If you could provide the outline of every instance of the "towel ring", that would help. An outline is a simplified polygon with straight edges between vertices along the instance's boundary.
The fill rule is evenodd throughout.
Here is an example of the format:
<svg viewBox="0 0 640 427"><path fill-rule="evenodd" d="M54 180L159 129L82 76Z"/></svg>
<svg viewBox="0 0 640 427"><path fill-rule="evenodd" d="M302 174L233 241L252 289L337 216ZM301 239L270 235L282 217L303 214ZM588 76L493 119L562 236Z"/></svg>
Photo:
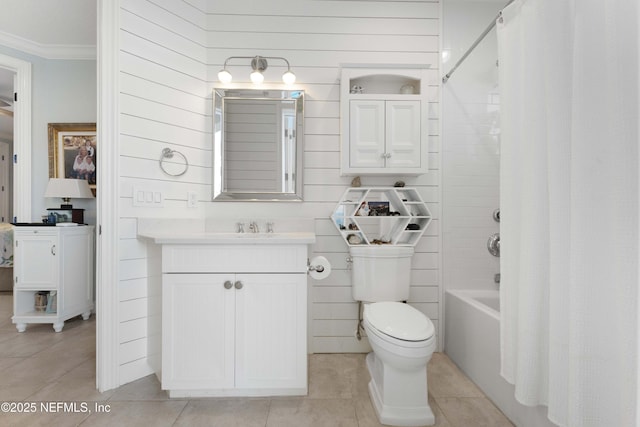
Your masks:
<svg viewBox="0 0 640 427"><path fill-rule="evenodd" d="M160 167L165 174L172 176L179 176L183 175L187 172L189 165L188 161L185 155L179 151L173 150L169 148L164 148L160 157L159 162ZM174 156L174 154L181 156L184 160L185 163L183 171L178 173L171 173L166 170L163 163L165 159L172 159Z"/></svg>

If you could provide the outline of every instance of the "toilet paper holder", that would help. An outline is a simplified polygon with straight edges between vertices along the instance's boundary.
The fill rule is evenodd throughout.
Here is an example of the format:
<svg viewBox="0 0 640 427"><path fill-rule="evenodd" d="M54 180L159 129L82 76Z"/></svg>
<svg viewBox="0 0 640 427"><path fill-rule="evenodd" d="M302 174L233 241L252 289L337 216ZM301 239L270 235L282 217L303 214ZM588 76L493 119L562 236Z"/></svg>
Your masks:
<svg viewBox="0 0 640 427"><path fill-rule="evenodd" d="M326 269L325 268L323 265L311 265L310 261L308 258L307 268L309 272L313 271L321 273L322 272Z"/></svg>

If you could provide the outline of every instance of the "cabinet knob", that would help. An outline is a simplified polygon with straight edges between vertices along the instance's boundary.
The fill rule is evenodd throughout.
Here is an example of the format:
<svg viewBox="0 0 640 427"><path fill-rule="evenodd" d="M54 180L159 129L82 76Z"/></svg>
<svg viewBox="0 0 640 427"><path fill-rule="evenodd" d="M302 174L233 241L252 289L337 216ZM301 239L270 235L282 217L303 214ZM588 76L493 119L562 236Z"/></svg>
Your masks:
<svg viewBox="0 0 640 427"><path fill-rule="evenodd" d="M224 284L225 289L231 289L233 286L232 282L230 281L225 281Z"/></svg>
<svg viewBox="0 0 640 427"><path fill-rule="evenodd" d="M236 281L235 284L235 288L238 289L238 290L243 288L243 283L240 281Z"/></svg>

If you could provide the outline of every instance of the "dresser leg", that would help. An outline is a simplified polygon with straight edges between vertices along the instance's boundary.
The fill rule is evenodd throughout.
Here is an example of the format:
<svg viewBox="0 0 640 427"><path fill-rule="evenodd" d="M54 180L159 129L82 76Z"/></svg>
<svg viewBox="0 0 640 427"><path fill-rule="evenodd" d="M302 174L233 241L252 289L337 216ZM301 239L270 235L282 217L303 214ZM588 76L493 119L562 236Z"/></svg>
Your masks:
<svg viewBox="0 0 640 427"><path fill-rule="evenodd" d="M21 333L25 331L26 329L27 324L25 323L17 323L16 325L17 331Z"/></svg>
<svg viewBox="0 0 640 427"><path fill-rule="evenodd" d="M64 322L58 322L60 323L55 323L53 324L53 328L55 332L61 332L64 326Z"/></svg>

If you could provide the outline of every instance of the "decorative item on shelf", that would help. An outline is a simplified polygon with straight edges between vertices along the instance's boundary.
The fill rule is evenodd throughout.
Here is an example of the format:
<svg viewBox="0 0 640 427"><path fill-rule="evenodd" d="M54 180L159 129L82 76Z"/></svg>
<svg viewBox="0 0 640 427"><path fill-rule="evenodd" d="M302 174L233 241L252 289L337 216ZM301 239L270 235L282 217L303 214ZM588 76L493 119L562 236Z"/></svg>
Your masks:
<svg viewBox="0 0 640 427"><path fill-rule="evenodd" d="M367 202L362 202L361 206L360 207L356 213L356 216L369 216L370 214L370 210L369 206Z"/></svg>
<svg viewBox="0 0 640 427"><path fill-rule="evenodd" d="M403 181L396 181L393 186L399 188L405 187L405 182Z"/></svg>
<svg viewBox="0 0 640 427"><path fill-rule="evenodd" d="M375 201L369 202L370 216L389 216L390 211L389 202L387 201Z"/></svg>
<svg viewBox="0 0 640 427"><path fill-rule="evenodd" d="M361 180L360 176L356 176L356 177L352 179L351 183L351 187L361 187Z"/></svg>
<svg viewBox="0 0 640 427"><path fill-rule="evenodd" d="M347 236L347 240L349 244L355 245L360 244L362 243L362 239L357 235L353 234L351 234Z"/></svg>
<svg viewBox="0 0 640 427"><path fill-rule="evenodd" d="M48 293L47 291L39 291L34 294L34 307L35 311L39 312L43 312L45 311L47 307Z"/></svg>
<svg viewBox="0 0 640 427"><path fill-rule="evenodd" d="M48 313L57 313L57 291L49 291L47 300L46 311Z"/></svg>
<svg viewBox="0 0 640 427"><path fill-rule="evenodd" d="M420 230L420 225L418 224L408 224L406 228L408 230Z"/></svg>
<svg viewBox="0 0 640 427"><path fill-rule="evenodd" d="M350 90L350 93L353 94L362 94L363 92L363 87L358 85L353 85Z"/></svg>
<svg viewBox="0 0 640 427"><path fill-rule="evenodd" d="M390 241L379 239L375 239L370 242L373 244L378 245L389 244L390 242Z"/></svg>
<svg viewBox="0 0 640 427"><path fill-rule="evenodd" d="M233 77L228 70L228 64L230 60L237 59L250 59L251 63L250 64L253 70L250 75L250 80L255 84L260 84L264 81L264 77L263 73L268 67L267 59L279 60L286 62L287 70L282 76L282 81L288 85L295 83L296 77L294 73L291 70L288 60L282 57L248 56L231 56L226 59L224 63L223 68L218 74L218 80L223 83L227 84L231 82Z"/></svg>
<svg viewBox="0 0 640 427"><path fill-rule="evenodd" d="M358 226L356 224L352 223L350 224L349 225L349 230L359 230Z"/></svg>
<svg viewBox="0 0 640 427"><path fill-rule="evenodd" d="M407 84L402 86L401 85L400 92L402 94L413 94L415 93L415 89L413 85Z"/></svg>

